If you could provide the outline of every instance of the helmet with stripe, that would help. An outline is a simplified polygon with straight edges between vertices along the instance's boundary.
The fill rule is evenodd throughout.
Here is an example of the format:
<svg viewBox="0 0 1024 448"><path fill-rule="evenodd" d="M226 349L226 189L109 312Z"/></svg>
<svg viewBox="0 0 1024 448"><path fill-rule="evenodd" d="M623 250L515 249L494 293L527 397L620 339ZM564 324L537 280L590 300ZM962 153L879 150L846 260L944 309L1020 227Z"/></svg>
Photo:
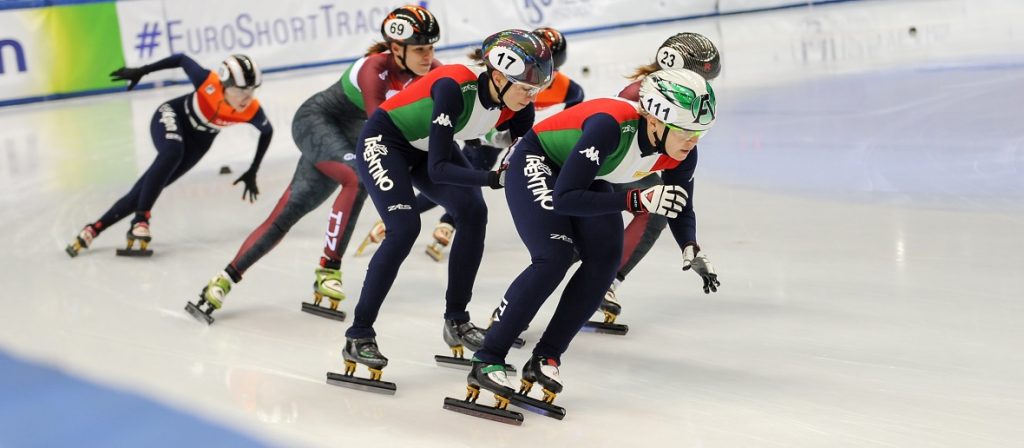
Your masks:
<svg viewBox="0 0 1024 448"><path fill-rule="evenodd" d="M642 81L639 92L641 108L651 116L670 127L699 135L711 128L714 123L716 115L716 96L709 83L699 74L690 70L678 68L657 71L646 76Z"/></svg>
<svg viewBox="0 0 1024 448"><path fill-rule="evenodd" d="M659 48L656 55L656 61L661 69L686 68L699 74L707 80L711 80L719 76L721 57L719 51L709 38L697 33L684 32L675 35L667 39Z"/></svg>
<svg viewBox="0 0 1024 448"><path fill-rule="evenodd" d="M381 34L388 43L397 43L403 45L430 45L436 43L440 36L440 28L437 20L433 14L426 9L419 6L409 5L394 9L383 21L381 27Z"/></svg>
<svg viewBox="0 0 1024 448"><path fill-rule="evenodd" d="M260 86L262 82L262 72L258 65L248 56L239 54L235 54L226 58L218 69L217 73L223 87L255 88Z"/></svg>
<svg viewBox="0 0 1024 448"><path fill-rule="evenodd" d="M547 43L552 52L552 57L554 70L558 70L564 63L567 57L567 44L564 35L559 31L550 27L542 27L531 31Z"/></svg>
<svg viewBox="0 0 1024 448"><path fill-rule="evenodd" d="M481 49L483 58L488 68L499 71L509 79L515 82L523 83L533 86L544 86L551 82L553 75L552 51L543 40L534 34L520 29L510 29L493 34L485 39Z"/></svg>

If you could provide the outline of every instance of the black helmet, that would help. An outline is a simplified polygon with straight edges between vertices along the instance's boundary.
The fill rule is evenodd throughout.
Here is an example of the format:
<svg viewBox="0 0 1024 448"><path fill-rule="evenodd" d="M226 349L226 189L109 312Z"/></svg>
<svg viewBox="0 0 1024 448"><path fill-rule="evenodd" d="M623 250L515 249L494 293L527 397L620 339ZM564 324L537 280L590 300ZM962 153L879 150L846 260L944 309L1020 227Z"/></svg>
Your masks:
<svg viewBox="0 0 1024 448"><path fill-rule="evenodd" d="M714 44L705 36L695 33L684 32L673 36L666 40L657 51L656 60L661 69L680 68L685 68L698 73L707 80L712 80L720 74L720 54Z"/></svg>
<svg viewBox="0 0 1024 448"><path fill-rule="evenodd" d="M439 25L434 15L424 8L412 5L407 5L394 10L383 20L381 27L381 33L385 40L403 45L428 45L436 43L441 35Z"/></svg>
<svg viewBox="0 0 1024 448"><path fill-rule="evenodd" d="M547 43L552 52L552 58L555 70L557 70L563 65L566 60L567 54L567 44L564 35L559 31L550 27L543 27L532 30L532 33L540 38Z"/></svg>

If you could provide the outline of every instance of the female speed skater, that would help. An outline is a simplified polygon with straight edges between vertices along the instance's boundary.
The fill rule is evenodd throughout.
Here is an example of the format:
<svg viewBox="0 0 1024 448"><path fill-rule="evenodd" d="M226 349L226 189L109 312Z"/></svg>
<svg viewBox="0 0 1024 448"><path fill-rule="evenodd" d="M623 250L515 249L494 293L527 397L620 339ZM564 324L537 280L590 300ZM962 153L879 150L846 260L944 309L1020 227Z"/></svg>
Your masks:
<svg viewBox="0 0 1024 448"><path fill-rule="evenodd" d="M246 55L233 55L224 60L216 71L207 70L184 54L177 54L140 68L123 67L110 74L114 81L129 81L128 90L132 90L144 75L160 70L179 67L183 69L196 90L161 104L153 115L150 126L150 132L157 151L157 157L128 193L122 197L98 220L85 226L65 251L73 258L83 249L88 248L99 234L115 223L134 213L127 236L128 244L127 249L118 251L118 255L152 255L147 247L152 237L150 230L151 211L162 190L186 173L201 160L223 128L240 123L249 123L261 132L255 156L249 169L233 183L244 183L243 200L248 196L251 203L259 193L256 183L256 175L272 137L273 129L258 101L254 97L254 91L262 82L261 69ZM140 242L140 249L133 249L136 240Z"/></svg>
<svg viewBox="0 0 1024 448"><path fill-rule="evenodd" d="M665 215L681 251L692 241L692 228L683 213L689 204L691 170L685 162L699 139L714 124L716 97L709 84L698 74L686 69L661 70L643 78L638 103L619 98L601 98L588 101L543 120L515 145L508 163L505 193L517 231L529 250L532 262L510 285L481 349L475 352L468 380L469 395L452 409L507 419L521 419L522 415L503 409L511 402L555 417L564 416L564 410L551 403L563 387L558 371L563 353L592 313L598 309L604 290L614 277L622 252L623 230L621 212ZM566 285L551 320L522 371L521 385L518 394L507 378L505 358L514 341L567 274L577 251L582 262ZM665 184L617 192L611 184L632 182L636 177L662 171ZM491 409L474 402L481 388L494 392L499 404ZM537 381L542 385L544 398L539 400L526 396Z"/></svg>
<svg viewBox="0 0 1024 448"><path fill-rule="evenodd" d="M325 201L341 185L341 191L336 198L329 216L323 254L316 269L313 286L314 304L303 303L303 311L342 321L346 314L336 309L345 296L342 287L341 261L366 196L366 191L360 183L355 168L359 134L369 116L388 98L440 64L434 57L434 45L440 38L440 25L431 12L418 6L403 6L391 12L380 25L384 41L371 46L366 55L348 68L337 82L306 100L293 118L292 136L302 154L291 181L268 218L248 236L231 262L204 287L197 305L189 303L187 310L196 317L212 324L212 312L221 308L227 294L249 268L274 248L300 219ZM330 308L319 306L324 297L329 298Z"/></svg>
<svg viewBox="0 0 1024 448"><path fill-rule="evenodd" d="M634 81L620 92L618 96L634 101L640 100L638 93L643 77L660 69L686 68L699 74L710 82L719 75L721 68L721 56L716 46L706 37L698 33L683 32L668 38L658 49L654 62L638 68L630 77ZM636 265L643 259L657 240L668 223L665 217L655 214L635 215L626 227L623 254L616 276L606 292L600 308L604 315L604 323L587 323L593 328L621 335L626 327L614 323L621 310L621 306L616 296L617 289ZM702 278L704 293L716 292L720 282L711 262L696 241L696 216L692 205L693 199L691 190L690 206L685 209L683 214L686 220L692 223L693 237L686 249L683 270L692 270ZM654 174L629 184L614 185L617 191L649 187L663 183L660 175ZM685 162L695 170L698 158L698 148L694 148Z"/></svg>
<svg viewBox="0 0 1024 448"><path fill-rule="evenodd" d="M542 39L551 49L554 68L552 83L538 94L534 107L537 112L562 104L567 109L583 101L584 91L580 85L559 70L567 58L567 42L562 32L550 27L541 27L531 32ZM508 131L495 131L489 132L484 138L465 141L463 152L472 166L479 169L492 169L501 151L512 144ZM430 257L439 262L443 260L445 248L450 245L456 231L454 221L449 213L445 213L435 227L432 234L434 241L427 245L426 252ZM383 240L385 227L380 224L374 226L364 242L378 243ZM421 213L432 209L437 205L422 195L417 195L416 207Z"/></svg>
<svg viewBox="0 0 1024 448"><path fill-rule="evenodd" d="M461 356L463 347L476 351L483 341L483 332L471 322L467 309L483 252L488 210L479 187L501 188L504 171L475 170L463 157L456 140L479 138L492 129L510 130L513 139L524 135L534 123L533 100L551 80L553 71L550 48L536 36L524 30L506 30L487 37L475 55L476 65L446 65L432 71L407 89L384 102L368 121L360 136L363 146L358 162L359 175L387 229L387 236L371 259L352 324L347 331L343 355L346 368L345 375L332 374L340 384L360 388L367 386L394 390L394 384L380 381L381 371L389 362L379 350L373 325L403 263L415 242L421 226L419 212L414 209L415 197L414 187L450 212L460 231L460 237L452 246L442 330L443 339L457 356ZM369 380L352 376L357 363L367 366L372 374Z"/></svg>

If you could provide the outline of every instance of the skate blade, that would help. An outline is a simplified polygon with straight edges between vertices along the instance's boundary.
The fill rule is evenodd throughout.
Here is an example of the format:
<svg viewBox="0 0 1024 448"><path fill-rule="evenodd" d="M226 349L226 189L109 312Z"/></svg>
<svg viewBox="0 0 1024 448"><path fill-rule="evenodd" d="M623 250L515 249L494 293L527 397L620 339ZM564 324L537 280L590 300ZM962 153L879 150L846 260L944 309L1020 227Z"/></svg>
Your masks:
<svg viewBox="0 0 1024 448"><path fill-rule="evenodd" d="M201 322L211 325L215 319L211 316L202 311L199 307L191 302L188 302L185 309L192 317Z"/></svg>
<svg viewBox="0 0 1024 448"><path fill-rule="evenodd" d="M498 409L494 407L482 405L450 397L444 399L443 409L449 410L463 414L498 422L518 426L522 425L524 418L522 414L514 411Z"/></svg>
<svg viewBox="0 0 1024 448"><path fill-rule="evenodd" d="M330 372L327 372L327 383L333 385L371 392L389 395L395 395L397 387L395 383L358 377Z"/></svg>
<svg viewBox="0 0 1024 448"><path fill-rule="evenodd" d="M73 245L68 245L65 250L68 255L73 258L77 256L79 252L75 249Z"/></svg>
<svg viewBox="0 0 1024 448"><path fill-rule="evenodd" d="M337 310L333 310L303 301L301 309L304 312L312 314L321 317L341 322L345 321L347 314L343 311Z"/></svg>
<svg viewBox="0 0 1024 448"><path fill-rule="evenodd" d="M438 366L452 368L467 371L471 370L472 362L470 359L441 355L435 355L435 360ZM506 373L510 375L516 375L517 371L514 366L507 364L505 366Z"/></svg>
<svg viewBox="0 0 1024 448"><path fill-rule="evenodd" d="M116 256L141 257L150 257L153 255L153 251L149 249L142 250L140 249L116 249Z"/></svg>
<svg viewBox="0 0 1024 448"><path fill-rule="evenodd" d="M561 421L566 415L566 410L562 407L533 398L526 395L517 393L510 397L510 403L515 406L542 415L553 418Z"/></svg>
<svg viewBox="0 0 1024 448"><path fill-rule="evenodd" d="M587 321L581 329L582 331L618 335L626 335L629 329L628 325L621 324L607 323L596 321Z"/></svg>
<svg viewBox="0 0 1024 448"><path fill-rule="evenodd" d="M435 261L439 262L443 261L444 257L444 253L440 251L434 249L433 246L428 246L425 251L426 254Z"/></svg>

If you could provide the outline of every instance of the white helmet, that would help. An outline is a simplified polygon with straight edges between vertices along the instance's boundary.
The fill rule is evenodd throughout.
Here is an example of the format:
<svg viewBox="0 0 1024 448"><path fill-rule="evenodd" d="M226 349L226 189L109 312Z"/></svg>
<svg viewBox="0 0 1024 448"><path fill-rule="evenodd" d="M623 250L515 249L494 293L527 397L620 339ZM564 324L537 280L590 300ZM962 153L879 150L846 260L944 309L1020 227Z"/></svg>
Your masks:
<svg viewBox="0 0 1024 448"><path fill-rule="evenodd" d="M647 75L641 83L639 94L642 109L655 118L673 128L696 132L709 130L715 121L716 107L716 96L709 83L699 74L686 69L663 69Z"/></svg>

